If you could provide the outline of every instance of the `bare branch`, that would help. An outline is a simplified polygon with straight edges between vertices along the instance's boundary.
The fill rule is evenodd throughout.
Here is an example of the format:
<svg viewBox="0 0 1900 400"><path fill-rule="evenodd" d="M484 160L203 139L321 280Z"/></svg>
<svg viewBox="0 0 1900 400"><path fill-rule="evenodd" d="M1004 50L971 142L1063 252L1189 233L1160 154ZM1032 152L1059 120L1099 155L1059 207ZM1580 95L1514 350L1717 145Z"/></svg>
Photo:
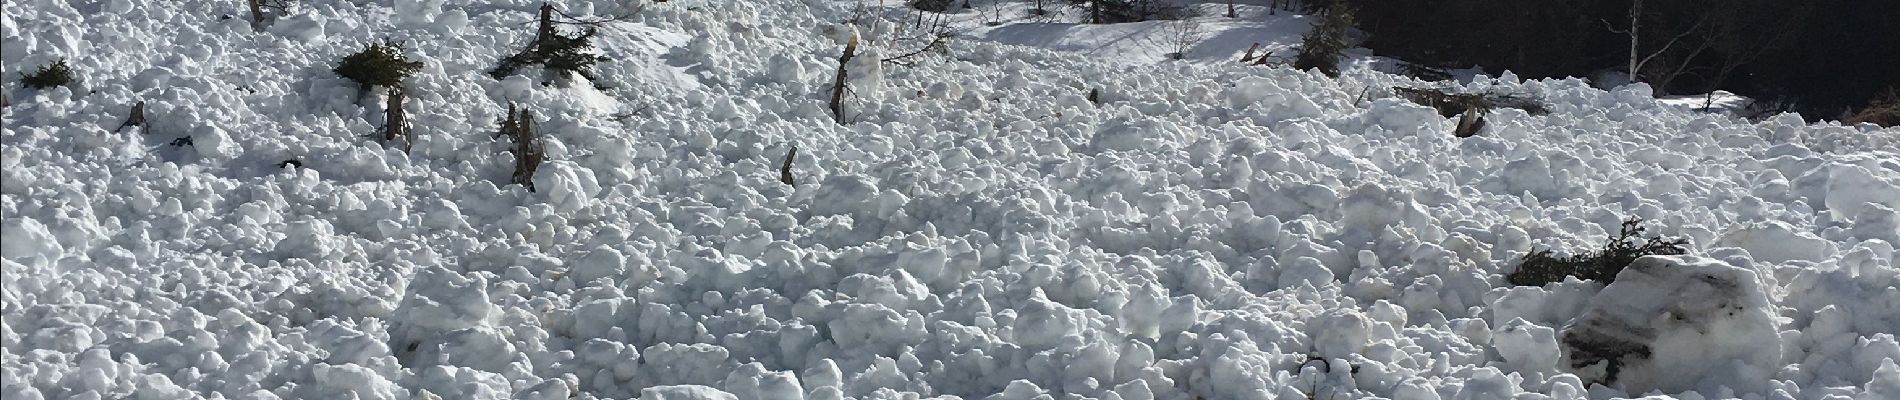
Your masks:
<svg viewBox="0 0 1900 400"><path fill-rule="evenodd" d="M1709 18L1709 14L1705 14L1692 26L1672 38L1661 48L1643 58L1635 64L1636 71L1630 71L1633 76L1651 61L1667 51L1682 39L1692 34L1701 30L1701 27L1705 25Z"/></svg>

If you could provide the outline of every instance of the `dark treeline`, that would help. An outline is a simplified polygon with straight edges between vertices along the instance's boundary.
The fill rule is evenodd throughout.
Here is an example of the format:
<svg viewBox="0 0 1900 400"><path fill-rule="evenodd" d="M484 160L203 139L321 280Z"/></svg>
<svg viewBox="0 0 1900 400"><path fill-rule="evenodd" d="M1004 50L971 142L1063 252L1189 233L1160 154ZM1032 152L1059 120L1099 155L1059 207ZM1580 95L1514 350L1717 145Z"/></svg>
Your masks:
<svg viewBox="0 0 1900 400"><path fill-rule="evenodd" d="M1365 45L1377 53L1431 66L1457 68L1479 65L1496 72L1507 69L1523 77L1593 76L1604 71L1633 71L1636 79L1649 83L1660 95L1704 93L1718 89L1739 93L1796 110L1811 118L1834 118L1851 109L1862 107L1889 88L1900 88L1900 0L1818 0L1796 1L1756 0L1344 0L1358 9L1358 27L1370 35ZM1632 54L1632 25L1636 51Z"/></svg>

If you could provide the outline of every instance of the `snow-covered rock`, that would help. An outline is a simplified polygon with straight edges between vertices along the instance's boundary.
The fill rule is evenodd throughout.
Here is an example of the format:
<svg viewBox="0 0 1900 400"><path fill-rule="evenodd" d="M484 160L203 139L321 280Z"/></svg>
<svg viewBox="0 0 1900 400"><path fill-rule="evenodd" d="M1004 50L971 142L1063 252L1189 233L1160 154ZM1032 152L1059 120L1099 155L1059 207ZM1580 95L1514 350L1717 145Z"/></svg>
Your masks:
<svg viewBox="0 0 1900 400"><path fill-rule="evenodd" d="M1781 354L1777 316L1755 273L1714 260L1689 256L1644 256L1618 274L1615 282L1596 295L1582 315L1563 328L1561 339L1565 364L1586 380L1616 385L1633 394L1654 390L1673 392L1693 390L1703 393L1735 392L1760 393L1779 367Z"/></svg>

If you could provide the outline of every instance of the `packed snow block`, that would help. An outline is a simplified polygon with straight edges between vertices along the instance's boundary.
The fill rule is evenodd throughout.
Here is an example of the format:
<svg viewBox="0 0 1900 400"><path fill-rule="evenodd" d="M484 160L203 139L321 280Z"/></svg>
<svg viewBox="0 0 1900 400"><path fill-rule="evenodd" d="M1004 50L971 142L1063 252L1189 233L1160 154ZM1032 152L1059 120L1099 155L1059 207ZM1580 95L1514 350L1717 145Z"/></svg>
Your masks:
<svg viewBox="0 0 1900 400"><path fill-rule="evenodd" d="M1426 134L1429 128L1436 126L1445 120L1435 109L1396 98L1375 99L1361 116L1368 127L1380 127L1396 133L1400 136L1412 136Z"/></svg>
<svg viewBox="0 0 1900 400"><path fill-rule="evenodd" d="M1753 271L1710 259L1691 256L1644 256L1619 273L1615 281L1592 299L1583 314L1564 328L1559 338L1565 363L1584 380L1622 386L1627 393L1694 391L1719 394L1724 387L1743 393L1762 391L1780 365L1779 328L1774 310Z"/></svg>
<svg viewBox="0 0 1900 400"><path fill-rule="evenodd" d="M416 370L414 381L418 393L425 391L441 399L509 399L510 388L506 378L499 374L471 369L446 366L433 366ZM427 399L431 397L418 395L415 399Z"/></svg>
<svg viewBox="0 0 1900 400"><path fill-rule="evenodd" d="M1228 100L1230 106L1236 109L1243 109L1249 105L1266 101L1270 99L1283 100L1287 91L1279 86L1273 79L1262 77L1249 77L1240 79L1229 92Z"/></svg>
<svg viewBox="0 0 1900 400"><path fill-rule="evenodd" d="M402 389L385 377L365 367L353 364L343 365L315 364L310 370L315 381L303 390L313 398L352 398L368 400L393 400L404 398Z"/></svg>
<svg viewBox="0 0 1900 400"><path fill-rule="evenodd" d="M1555 371L1560 356L1555 331L1549 327L1541 326L1521 318L1514 318L1502 326L1493 335L1492 346L1505 361L1505 365L1519 372L1536 374L1535 378L1541 378Z"/></svg>
<svg viewBox="0 0 1900 400"><path fill-rule="evenodd" d="M423 344L438 345L448 341L444 334L453 331L487 325L490 319L500 313L489 300L486 280L481 274L467 276L439 267L421 268L408 288L406 296L395 311L396 325L391 338L395 348L408 359L412 359Z"/></svg>
<svg viewBox="0 0 1900 400"><path fill-rule="evenodd" d="M1900 177L1893 176L1893 171L1877 171L1884 174L1856 165L1835 165L1829 170L1826 193L1824 204L1836 219L1849 220L1865 208L1877 205L1892 209L1900 209Z"/></svg>
<svg viewBox="0 0 1900 400"><path fill-rule="evenodd" d="M726 379L724 385L734 396L750 399L773 400L803 400L805 392L794 374L786 371L770 371L764 368L762 364L754 362L743 365L733 370Z"/></svg>
<svg viewBox="0 0 1900 400"><path fill-rule="evenodd" d="M1336 308L1308 322L1309 336L1313 338L1314 351L1321 357L1332 358L1347 358L1359 353L1371 343L1374 322L1364 314L1354 310Z"/></svg>
<svg viewBox="0 0 1900 400"><path fill-rule="evenodd" d="M1727 233L1718 241L1718 245L1744 248L1754 260L1771 263L1782 263L1793 260L1822 261L1832 256L1837 251L1833 243L1812 233L1798 231L1788 224L1776 221L1772 221L1740 227Z"/></svg>
<svg viewBox="0 0 1900 400"><path fill-rule="evenodd" d="M826 178L819 186L810 203L811 211L816 215L828 215L849 214L870 207L869 202L878 191L877 187L869 178L853 175L834 175Z"/></svg>
<svg viewBox="0 0 1900 400"><path fill-rule="evenodd" d="M1872 379L1866 384L1863 393L1865 399L1889 399L1900 398L1900 361L1890 358L1883 361L1881 365L1873 375Z"/></svg>
<svg viewBox="0 0 1900 400"><path fill-rule="evenodd" d="M0 242L0 256L7 260L29 266L49 266L60 257L64 250L49 228L35 219L22 217L15 217L6 219L0 230L6 239Z"/></svg>
<svg viewBox="0 0 1900 400"><path fill-rule="evenodd" d="M191 135L193 148L197 151L199 155L208 159L221 160L227 160L238 156L241 151L240 147L233 138L222 129L215 126L201 126Z"/></svg>
<svg viewBox="0 0 1900 400"><path fill-rule="evenodd" d="M393 4L396 11L395 16L400 26L418 28L428 27L433 24L437 14L441 13L444 0L394 0Z"/></svg>
<svg viewBox="0 0 1900 400"><path fill-rule="evenodd" d="M604 278L617 279L625 276L628 270L626 256L619 251L607 246L603 245L595 248L584 255L576 262L570 264L568 276L578 283L585 283Z"/></svg>
<svg viewBox="0 0 1900 400"><path fill-rule="evenodd" d="M737 400L737 396L714 388L698 385L671 385L667 386L658 386L642 389L638 400Z"/></svg>
<svg viewBox="0 0 1900 400"><path fill-rule="evenodd" d="M1900 211L1881 205L1870 205L1862 208L1852 221L1852 225L1847 232L1862 241L1879 240L1889 243L1900 243Z"/></svg>
<svg viewBox="0 0 1900 400"><path fill-rule="evenodd" d="M601 188L592 170L568 161L550 161L537 168L533 178L536 189L545 193L549 203L558 209L569 212L579 210L591 204L594 196L600 192Z"/></svg>
<svg viewBox="0 0 1900 400"><path fill-rule="evenodd" d="M309 13L300 13L279 20L271 24L268 29L272 32L289 38L308 43L315 42L324 36L325 30L325 23Z"/></svg>

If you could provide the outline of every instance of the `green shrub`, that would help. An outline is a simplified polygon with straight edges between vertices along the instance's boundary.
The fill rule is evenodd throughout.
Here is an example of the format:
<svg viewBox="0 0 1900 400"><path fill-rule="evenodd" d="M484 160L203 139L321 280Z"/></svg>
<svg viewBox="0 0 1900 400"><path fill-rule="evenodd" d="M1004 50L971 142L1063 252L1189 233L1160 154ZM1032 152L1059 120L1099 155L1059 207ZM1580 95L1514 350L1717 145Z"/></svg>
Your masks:
<svg viewBox="0 0 1900 400"><path fill-rule="evenodd" d="M372 86L395 87L400 86L403 79L420 70L422 62L408 61L399 44L386 40L381 43L376 43L357 53L345 57L333 71L339 75L357 82L366 88Z"/></svg>
<svg viewBox="0 0 1900 400"><path fill-rule="evenodd" d="M1643 219L1634 217L1623 221L1619 233L1611 238L1594 254L1554 256L1550 250L1539 250L1523 257L1516 271L1507 276L1510 283L1519 286L1538 286L1561 281L1567 276L1575 276L1581 279L1595 280L1607 284L1613 282L1617 274L1638 258L1648 255L1677 255L1686 254L1686 240L1657 237L1642 239Z"/></svg>
<svg viewBox="0 0 1900 400"><path fill-rule="evenodd" d="M601 58L589 53L591 39L598 33L595 28L589 27L577 35L569 36L553 30L544 36L546 39L533 44L529 49L503 59L498 67L490 71L490 75L498 79L514 74L518 69L531 64L539 64L550 71L574 73L595 81L599 81L592 71L592 66Z"/></svg>
<svg viewBox="0 0 1900 400"><path fill-rule="evenodd" d="M43 89L64 86L72 82L73 72L63 58L51 64L43 66L34 72L23 76L22 83L26 88L35 89Z"/></svg>
<svg viewBox="0 0 1900 400"><path fill-rule="evenodd" d="M1347 33L1353 27L1355 19L1354 10L1343 2L1334 2L1320 20L1303 36L1301 47L1293 62L1293 67L1300 70L1317 69L1326 75L1335 77L1339 75L1338 65L1341 54L1348 48Z"/></svg>

